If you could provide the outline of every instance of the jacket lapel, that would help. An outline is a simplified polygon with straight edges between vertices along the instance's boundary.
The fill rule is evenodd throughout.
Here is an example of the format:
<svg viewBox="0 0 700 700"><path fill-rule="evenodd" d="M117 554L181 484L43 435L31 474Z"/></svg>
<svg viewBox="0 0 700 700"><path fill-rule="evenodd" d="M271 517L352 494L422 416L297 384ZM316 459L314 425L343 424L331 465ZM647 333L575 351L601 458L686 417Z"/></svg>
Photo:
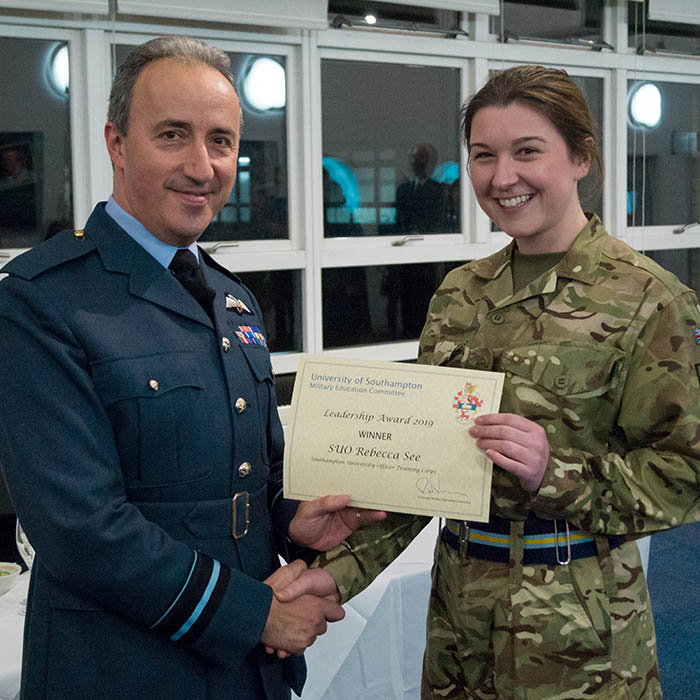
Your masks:
<svg viewBox="0 0 700 700"><path fill-rule="evenodd" d="M163 268L158 262L119 227L116 223L104 210L104 204L100 203L96 206L88 220L85 229L86 233L93 241L107 270L128 275L130 293L149 302L160 306L172 312L212 327L212 323L208 316L198 303L173 276L169 270Z"/></svg>

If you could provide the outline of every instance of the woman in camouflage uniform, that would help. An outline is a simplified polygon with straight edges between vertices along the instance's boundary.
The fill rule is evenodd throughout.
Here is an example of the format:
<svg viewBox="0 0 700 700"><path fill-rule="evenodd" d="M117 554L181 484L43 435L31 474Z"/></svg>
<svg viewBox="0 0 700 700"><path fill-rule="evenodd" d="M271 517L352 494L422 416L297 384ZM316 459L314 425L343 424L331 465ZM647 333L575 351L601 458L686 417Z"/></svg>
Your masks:
<svg viewBox="0 0 700 700"><path fill-rule="evenodd" d="M494 463L490 524L448 521L436 547L422 690L422 698L550 700L661 699L652 616L636 539L652 532L700 519L700 344L700 310L695 294L658 265L607 233L597 215L585 215L578 198L578 182L600 163L592 121L582 93L564 71L524 65L497 74L463 107L463 134L469 150L469 172L479 205L513 241L502 251L452 271L434 295L420 342L420 363L501 371L506 375L500 413L478 418L470 432ZM383 522L356 531L342 547L323 555L320 563L337 581L344 601L358 592L407 545L428 519L396 513Z"/></svg>

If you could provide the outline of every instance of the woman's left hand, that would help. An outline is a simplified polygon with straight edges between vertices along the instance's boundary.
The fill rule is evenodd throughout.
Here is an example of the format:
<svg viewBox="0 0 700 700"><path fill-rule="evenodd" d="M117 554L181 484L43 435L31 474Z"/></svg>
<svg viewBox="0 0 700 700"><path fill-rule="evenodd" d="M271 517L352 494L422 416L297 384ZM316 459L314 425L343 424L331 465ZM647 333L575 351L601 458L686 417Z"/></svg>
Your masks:
<svg viewBox="0 0 700 700"><path fill-rule="evenodd" d="M536 492L540 488L549 459L550 448L544 429L536 423L521 416L508 413L485 414L476 418L469 432L471 436L477 439L477 447L485 450L487 457L500 467L512 473L519 479L522 486L527 492Z"/></svg>

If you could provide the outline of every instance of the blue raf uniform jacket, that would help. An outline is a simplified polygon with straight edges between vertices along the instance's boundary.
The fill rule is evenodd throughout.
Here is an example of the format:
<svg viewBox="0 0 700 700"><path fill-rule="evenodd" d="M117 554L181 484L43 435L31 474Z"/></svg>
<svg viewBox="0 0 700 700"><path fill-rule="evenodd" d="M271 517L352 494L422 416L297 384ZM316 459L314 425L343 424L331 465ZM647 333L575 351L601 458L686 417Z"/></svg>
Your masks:
<svg viewBox="0 0 700 700"><path fill-rule="evenodd" d="M260 643L273 590L261 582L276 568L295 505L281 499L282 430L277 413L270 357L257 301L238 279L202 252L205 278L215 290L215 324L173 276L135 242L99 206L93 212L83 232L64 232L7 264L0 285L0 459L17 514L36 550L25 630L22 699L139 698L177 700L286 698L291 687L300 694L305 675L304 660L296 656L283 662L265 652Z"/></svg>

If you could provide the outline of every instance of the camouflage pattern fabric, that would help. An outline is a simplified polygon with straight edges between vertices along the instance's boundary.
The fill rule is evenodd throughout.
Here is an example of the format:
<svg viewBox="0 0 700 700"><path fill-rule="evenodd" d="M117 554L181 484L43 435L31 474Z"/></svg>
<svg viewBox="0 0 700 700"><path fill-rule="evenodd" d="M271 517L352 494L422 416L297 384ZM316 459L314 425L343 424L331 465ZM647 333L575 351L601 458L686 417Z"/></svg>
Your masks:
<svg viewBox="0 0 700 700"><path fill-rule="evenodd" d="M512 566L474 559L461 559L454 550L441 542L436 555L428 619L428 639L423 668L422 699L483 700L628 700L634 698L661 699L652 617L638 550L632 541L611 552L619 593L612 600L608 597L601 568L596 557L573 560L568 566L525 566L514 580ZM623 663L612 671L611 630Z"/></svg>
<svg viewBox="0 0 700 700"><path fill-rule="evenodd" d="M506 372L501 411L521 414L546 429L552 454L539 492L527 494L514 476L496 466L492 482L491 511L511 521L511 559L508 566L475 560L462 561L444 544L438 546L429 616L423 698L653 700L660 698L654 635L645 579L633 541L609 552L606 535L626 535L629 539L700 519L700 343L700 307L694 293L657 264L607 234L600 220L593 215L563 259L525 288L514 293L511 270L513 243L498 253L450 271L432 300L420 343L420 363ZM415 516L393 515L387 521L361 529L318 561L338 582L344 601L359 592L407 545L426 521ZM569 566L522 566L522 523L531 511L546 519L566 519L573 527L595 534L600 556L573 561Z"/></svg>
<svg viewBox="0 0 700 700"><path fill-rule="evenodd" d="M505 371L506 377L500 411L522 415L545 427L552 451L543 484L534 497L522 490L517 479L502 469L493 470L492 506L498 515L515 520L525 519L530 509L543 518L563 518L579 529L594 533L639 535L700 519L700 348L694 332L700 327L700 307L694 293L657 264L606 233L600 220L594 215L560 263L514 295L510 265L513 244L487 258L452 270L432 299L421 341L420 363Z"/></svg>

